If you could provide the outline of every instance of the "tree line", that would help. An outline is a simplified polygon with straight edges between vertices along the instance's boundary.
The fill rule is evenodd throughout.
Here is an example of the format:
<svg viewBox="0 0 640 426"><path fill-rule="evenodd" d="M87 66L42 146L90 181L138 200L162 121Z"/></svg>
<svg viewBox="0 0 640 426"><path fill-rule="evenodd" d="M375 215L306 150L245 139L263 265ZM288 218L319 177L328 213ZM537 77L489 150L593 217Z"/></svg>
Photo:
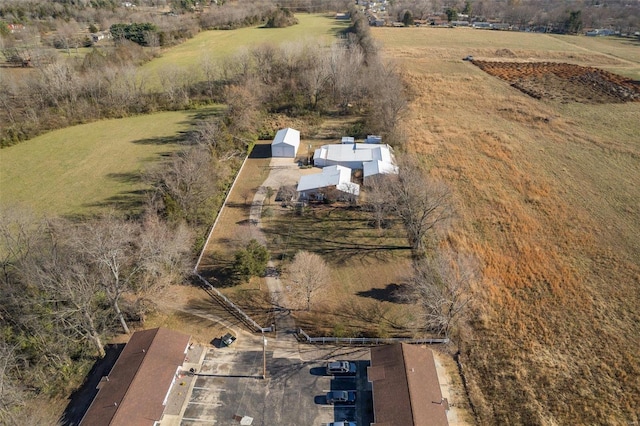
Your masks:
<svg viewBox="0 0 640 426"><path fill-rule="evenodd" d="M425 19L435 14L446 14L448 21L456 20L461 13L476 21L497 20L523 28L536 29L548 29L558 32L577 33L582 26L592 28L611 28L630 34L640 30L640 4L623 0L599 1L577 1L569 2L554 0L517 0L513 1L487 0L399 0L391 3L388 8L389 15L401 22L411 19ZM577 17L580 21L580 25L576 25Z"/></svg>
<svg viewBox="0 0 640 426"><path fill-rule="evenodd" d="M225 102L229 107L228 124L236 130L251 129L255 137L261 133L256 121L258 117L275 112L299 116L336 110L343 114L354 114L367 117L367 130L393 138L397 119L406 103L402 95L403 87L395 66L380 60L371 36L362 36L356 23L355 29L346 36L344 42L327 48L312 42L291 43L283 46L263 45L242 51L220 63L214 61L204 52L200 63L192 67L168 66L158 72L161 90L150 90L149 85L150 76L136 66L150 59L153 53L125 39L111 51L94 50L78 61L59 61L43 65L17 82L6 75L0 76L0 117L6 125L0 130L0 143L5 146L30 138L44 131L105 118L115 118L163 110L187 109L195 105ZM360 26L367 31L369 26Z"/></svg>

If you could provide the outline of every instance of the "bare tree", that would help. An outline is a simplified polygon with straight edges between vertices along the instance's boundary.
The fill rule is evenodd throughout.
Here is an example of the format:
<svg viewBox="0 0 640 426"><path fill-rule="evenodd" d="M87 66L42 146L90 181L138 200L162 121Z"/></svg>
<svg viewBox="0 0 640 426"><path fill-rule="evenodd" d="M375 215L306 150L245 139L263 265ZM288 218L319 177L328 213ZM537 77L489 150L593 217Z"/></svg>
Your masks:
<svg viewBox="0 0 640 426"><path fill-rule="evenodd" d="M367 67L367 71L371 76L367 80L371 82L371 92L376 94L370 98L370 113L367 120L368 127L372 132L383 135L389 143L398 142L396 134L400 120L408 105L399 71L395 65L378 61L371 64Z"/></svg>
<svg viewBox="0 0 640 426"><path fill-rule="evenodd" d="M154 213L150 213L145 216L139 241L140 253L139 257L143 271L143 276L140 280L137 290L147 293L160 290L168 285L178 283L190 273L192 233L183 221L175 227L171 227Z"/></svg>
<svg viewBox="0 0 640 426"><path fill-rule="evenodd" d="M39 231L40 225L30 212L11 208L0 210L0 266L2 269L2 281L6 284L8 284L18 262L28 254Z"/></svg>
<svg viewBox="0 0 640 426"><path fill-rule="evenodd" d="M375 224L377 229L381 229L385 220L388 216L391 210L391 206L389 202L391 194L389 187L389 180L387 175L375 175L366 179L366 191L365 195L364 208L372 213Z"/></svg>
<svg viewBox="0 0 640 426"><path fill-rule="evenodd" d="M305 251L298 251L288 269L287 276L292 285L292 293L302 296L306 304L306 310L310 311L311 301L317 292L328 285L329 281L329 269L326 263L320 255Z"/></svg>
<svg viewBox="0 0 640 426"><path fill-rule="evenodd" d="M12 424L17 424L14 417L13 412L15 407L24 405L26 401L24 397L23 391L15 378L15 374L19 367L17 360L18 355L16 346L8 344L0 337L0 423L9 425Z"/></svg>
<svg viewBox="0 0 640 426"><path fill-rule="evenodd" d="M38 288L30 302L49 307L41 311L54 323L58 324L65 333L60 335L75 339L85 339L92 342L100 357L105 355L101 335L104 330L99 325L99 318L102 310L99 305L100 283L91 269L91 265L87 264L80 253L65 240L70 229L64 223L50 223L36 247L21 261L20 270L24 281ZM37 312L36 308L30 311Z"/></svg>
<svg viewBox="0 0 640 426"><path fill-rule="evenodd" d="M57 31L55 37L56 43L56 47L64 48L70 57L70 48L76 48L76 54L80 43L80 39L79 35L80 31L80 28L78 24L75 20L71 20L67 22L62 21L57 24Z"/></svg>
<svg viewBox="0 0 640 426"><path fill-rule="evenodd" d="M147 175L147 179L155 188L154 197L163 201L166 215L173 220L186 220L190 223L196 223L205 222L211 213L213 201L218 189L217 185L220 163L214 163L209 148L201 146L195 146L173 155L169 163L156 168Z"/></svg>
<svg viewBox="0 0 640 426"><path fill-rule="evenodd" d="M438 255L434 258L423 258L414 262L414 272L409 281L408 292L405 297L419 304L423 310L426 328L448 338L455 322L461 315L471 300L470 284L478 278L478 269L476 261L472 257L446 252Z"/></svg>
<svg viewBox="0 0 640 426"><path fill-rule="evenodd" d="M450 191L447 185L443 182L427 177L415 160L405 157L399 163L399 176L389 176L390 182L389 187L390 205L392 213L399 218L404 225L414 258L420 258L424 254L425 240L428 233L452 217L453 212Z"/></svg>
<svg viewBox="0 0 640 426"><path fill-rule="evenodd" d="M87 261L97 269L100 286L123 329L126 334L130 333L125 317L120 307L120 302L123 294L133 291L136 284L136 280L142 269L137 246L139 231L139 226L132 222L116 218L112 213L100 219L83 223L75 237L74 245L83 253Z"/></svg>

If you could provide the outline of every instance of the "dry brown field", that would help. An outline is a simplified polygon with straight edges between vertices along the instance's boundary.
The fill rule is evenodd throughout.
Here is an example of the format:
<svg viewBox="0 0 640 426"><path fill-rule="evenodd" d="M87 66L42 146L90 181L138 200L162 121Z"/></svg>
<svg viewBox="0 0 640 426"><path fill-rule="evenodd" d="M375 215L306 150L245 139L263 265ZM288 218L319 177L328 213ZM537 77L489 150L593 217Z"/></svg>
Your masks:
<svg viewBox="0 0 640 426"><path fill-rule="evenodd" d="M445 179L454 188L459 214L446 239L458 251L475 254L482 264L482 280L473 288L474 306L457 337L471 401L479 424L590 424L637 425L640 421L640 197L640 102L591 104L532 97L461 59L467 55L486 61L563 62L615 71L632 78L640 74L638 47L577 38L471 30L412 28L375 28L372 33L380 41L386 58L392 58L400 64L412 100L404 124L409 143L407 149L430 165L431 174Z"/></svg>

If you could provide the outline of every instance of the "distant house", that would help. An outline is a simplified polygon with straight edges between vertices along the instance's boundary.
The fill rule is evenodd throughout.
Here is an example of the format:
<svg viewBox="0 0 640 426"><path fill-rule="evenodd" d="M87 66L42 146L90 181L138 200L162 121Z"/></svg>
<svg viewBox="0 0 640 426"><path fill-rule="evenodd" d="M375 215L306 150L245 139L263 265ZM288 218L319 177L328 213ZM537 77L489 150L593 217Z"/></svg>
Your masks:
<svg viewBox="0 0 640 426"><path fill-rule="evenodd" d="M300 131L290 128L286 128L278 131L273 140L271 145L272 157L278 157L295 158L300 142Z"/></svg>
<svg viewBox="0 0 640 426"><path fill-rule="evenodd" d="M490 29L492 28L492 24L488 22L474 22L472 25L473 28L482 29Z"/></svg>
<svg viewBox="0 0 640 426"><path fill-rule="evenodd" d="M447 412L448 408L448 401L442 397L433 354L431 349L404 343L371 348L371 364L367 371L368 379L372 384L374 419L372 426L391 426L400 425L423 426L448 426Z"/></svg>
<svg viewBox="0 0 640 426"><path fill-rule="evenodd" d="M120 355L108 376L105 376L98 386L99 391L81 421L80 426L118 426L152 426L161 420L169 393L185 360L191 336L164 328L155 328L134 333Z"/></svg>
<svg viewBox="0 0 640 426"><path fill-rule="evenodd" d="M354 143L352 144L342 144L324 145L315 151L313 160L315 166L324 167L334 165L338 165L350 168L356 170L365 170L365 175L370 176L374 174L376 170L384 170L384 173L397 173L397 168L395 165L395 159L390 146L385 144L362 144Z"/></svg>
<svg viewBox="0 0 640 426"><path fill-rule="evenodd" d="M334 165L323 168L321 173L309 175L301 176L297 188L300 198L304 200L315 199L323 199L326 191L335 190L340 193L337 198L350 199L359 195L360 189L358 184L351 182L351 169L338 165Z"/></svg>

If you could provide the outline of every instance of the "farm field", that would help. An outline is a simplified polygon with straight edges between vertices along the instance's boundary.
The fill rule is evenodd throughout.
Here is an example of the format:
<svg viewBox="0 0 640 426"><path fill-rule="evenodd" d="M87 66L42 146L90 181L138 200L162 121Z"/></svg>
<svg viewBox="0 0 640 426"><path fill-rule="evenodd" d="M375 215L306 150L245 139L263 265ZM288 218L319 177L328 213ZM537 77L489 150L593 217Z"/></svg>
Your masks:
<svg viewBox="0 0 640 426"><path fill-rule="evenodd" d="M284 28L269 28L251 27L232 30L223 30L205 31L197 34L194 38L163 52L162 56L147 63L141 69L150 76L149 85L158 84L158 72L169 67L187 69L192 69L201 65L205 60L220 64L222 59L239 53L243 50L263 44L297 43L305 41L330 44L335 39L337 33L343 30L349 25L349 21L336 21L333 16L321 14L295 14L300 24Z"/></svg>
<svg viewBox="0 0 640 426"><path fill-rule="evenodd" d="M485 61L512 61L561 62L624 71L623 75L632 78L640 73L636 47L608 40L583 42L584 38L466 30L374 28L372 33L381 42L385 56L396 60L403 71L412 100L404 123L409 142L407 149L419 156L431 167L431 173L448 181L457 196L458 219L446 239L458 252L474 254L481 262L483 277L473 290L474 303L470 314L458 337L471 399L480 424L630 424L640 422L640 354L640 328L640 234L640 102L592 104L543 97L536 99L461 59L468 54Z"/></svg>
<svg viewBox="0 0 640 426"><path fill-rule="evenodd" d="M2 206L22 205L40 213L65 215L88 214L113 206L129 211L136 209L141 201L141 191L147 187L140 179L140 173L149 165L177 148L177 143L197 111L185 112L168 112L85 124L54 131L17 145L0 150L0 202Z"/></svg>

